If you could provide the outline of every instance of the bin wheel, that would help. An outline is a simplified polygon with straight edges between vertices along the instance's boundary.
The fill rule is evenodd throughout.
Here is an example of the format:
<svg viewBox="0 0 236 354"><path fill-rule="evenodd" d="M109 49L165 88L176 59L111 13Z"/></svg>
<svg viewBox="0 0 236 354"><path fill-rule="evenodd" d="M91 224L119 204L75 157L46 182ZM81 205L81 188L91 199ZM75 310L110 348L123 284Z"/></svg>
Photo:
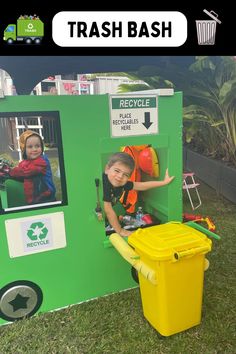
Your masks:
<svg viewBox="0 0 236 354"><path fill-rule="evenodd" d="M43 294L41 288L36 284L30 281L20 280L8 284L0 289L0 318L4 319L11 322L34 315L37 312L41 305L43 300Z"/></svg>
<svg viewBox="0 0 236 354"><path fill-rule="evenodd" d="M131 269L131 274L134 281L139 284L138 272L133 266Z"/></svg>
<svg viewBox="0 0 236 354"><path fill-rule="evenodd" d="M31 44L32 43L32 39L30 38L26 38L25 41L26 44Z"/></svg>

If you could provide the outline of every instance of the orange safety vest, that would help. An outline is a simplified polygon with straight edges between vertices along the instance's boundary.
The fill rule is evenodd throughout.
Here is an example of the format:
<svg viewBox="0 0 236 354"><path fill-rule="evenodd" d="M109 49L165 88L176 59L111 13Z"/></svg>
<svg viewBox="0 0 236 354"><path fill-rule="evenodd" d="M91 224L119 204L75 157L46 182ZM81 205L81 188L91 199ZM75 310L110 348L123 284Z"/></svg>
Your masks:
<svg viewBox="0 0 236 354"><path fill-rule="evenodd" d="M135 211L135 206L138 200L138 191L134 190L129 190L131 191L125 191L122 195L120 199L121 203L128 213L134 213ZM134 160L135 162L135 167L133 172L129 179L129 181L135 182L140 181L141 181L141 172L138 165L138 158L139 152L136 148L135 146L126 146L122 148L122 152L128 153Z"/></svg>

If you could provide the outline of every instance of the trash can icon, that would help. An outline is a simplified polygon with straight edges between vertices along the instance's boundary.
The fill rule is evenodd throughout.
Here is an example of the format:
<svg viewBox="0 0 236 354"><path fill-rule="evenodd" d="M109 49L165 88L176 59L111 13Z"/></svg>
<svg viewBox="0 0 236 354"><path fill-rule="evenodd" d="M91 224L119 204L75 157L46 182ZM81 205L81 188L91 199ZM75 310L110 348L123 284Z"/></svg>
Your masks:
<svg viewBox="0 0 236 354"><path fill-rule="evenodd" d="M213 45L215 44L215 40L216 28L217 23L221 24L221 22L218 18L218 14L211 10L212 11L208 11L205 9L202 11L204 12L212 18L212 20L196 20L197 35L198 39L198 44L201 45Z"/></svg>

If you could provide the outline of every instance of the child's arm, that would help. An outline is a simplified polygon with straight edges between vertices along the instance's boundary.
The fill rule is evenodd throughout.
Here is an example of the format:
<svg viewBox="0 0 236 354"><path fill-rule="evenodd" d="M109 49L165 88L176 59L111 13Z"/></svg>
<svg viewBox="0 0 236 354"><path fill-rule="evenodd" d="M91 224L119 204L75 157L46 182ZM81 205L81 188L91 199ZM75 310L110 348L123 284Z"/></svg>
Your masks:
<svg viewBox="0 0 236 354"><path fill-rule="evenodd" d="M15 167L10 170L9 175L14 178L18 178L20 177L25 178L33 176L40 174L46 174L46 162L41 158L39 158L35 160L23 160L23 161L19 163L19 165Z"/></svg>
<svg viewBox="0 0 236 354"><path fill-rule="evenodd" d="M132 232L122 228L120 224L116 214L112 207L111 203L109 202L105 202L104 200L104 210L108 220L110 224L116 232L117 233L121 236L125 237L130 235Z"/></svg>
<svg viewBox="0 0 236 354"><path fill-rule="evenodd" d="M137 182L133 182L133 189L139 191L143 191L158 187L164 186L170 183L174 178L174 176L172 176L170 177L168 173L168 169L166 169L165 177L164 180L160 181L155 181Z"/></svg>

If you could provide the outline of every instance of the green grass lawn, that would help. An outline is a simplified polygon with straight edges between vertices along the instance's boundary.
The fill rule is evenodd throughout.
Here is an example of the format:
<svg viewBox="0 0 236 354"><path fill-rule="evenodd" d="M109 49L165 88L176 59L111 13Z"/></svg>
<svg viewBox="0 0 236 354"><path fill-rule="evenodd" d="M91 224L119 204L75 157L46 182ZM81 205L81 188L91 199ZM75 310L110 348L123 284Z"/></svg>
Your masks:
<svg viewBox="0 0 236 354"><path fill-rule="evenodd" d="M65 354L69 353L78 354L203 354L236 354L236 298L235 273L236 265L235 261L236 239L236 205L216 195L214 191L202 183L200 189L203 205L195 212L204 216L210 216L216 225L218 234L222 237L221 241L213 240L212 250L207 257L210 262L210 266L205 275L204 291L203 296L202 320L201 324L181 333L161 339L156 331L143 317L139 288L134 289L119 293L50 313L43 314L5 326L0 327L0 354L16 354L20 353L29 354ZM184 197L185 212L193 212L185 195Z"/></svg>

